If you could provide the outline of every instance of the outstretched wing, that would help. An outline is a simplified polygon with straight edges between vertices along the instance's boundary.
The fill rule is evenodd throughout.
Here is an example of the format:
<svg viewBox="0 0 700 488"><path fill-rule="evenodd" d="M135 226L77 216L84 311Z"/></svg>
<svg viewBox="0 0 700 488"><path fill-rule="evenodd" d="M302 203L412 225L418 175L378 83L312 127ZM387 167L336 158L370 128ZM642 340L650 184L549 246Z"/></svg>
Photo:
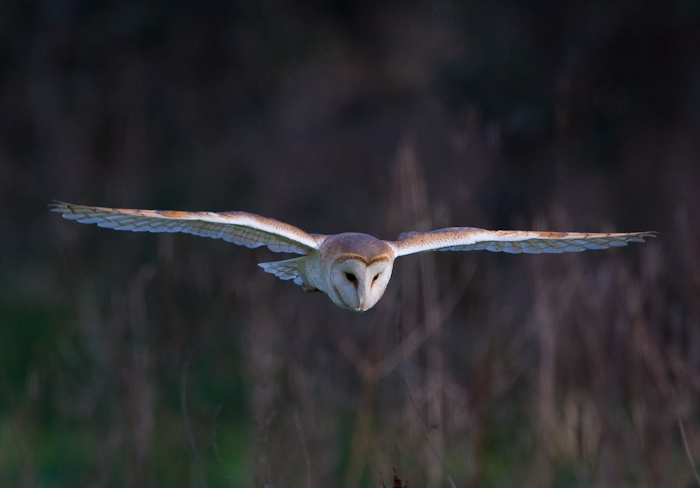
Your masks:
<svg viewBox="0 0 700 488"><path fill-rule="evenodd" d="M519 253L551 253L578 252L590 249L603 249L611 247L626 246L628 242L644 242L644 238L655 237L656 232L616 233L541 232L533 231L495 231L466 227L454 227L425 232L413 232L401 234L398 241L388 243L395 252L396 257L425 251L455 251L486 250L496 252Z"/></svg>
<svg viewBox="0 0 700 488"><path fill-rule="evenodd" d="M226 241L252 248L266 246L273 251L306 254L320 246L326 236L309 234L295 227L276 220L244 212L196 212L123 209L86 206L57 202L51 210L62 214L64 218L82 223L96 224L101 227L139 232L179 232L213 238L220 238Z"/></svg>

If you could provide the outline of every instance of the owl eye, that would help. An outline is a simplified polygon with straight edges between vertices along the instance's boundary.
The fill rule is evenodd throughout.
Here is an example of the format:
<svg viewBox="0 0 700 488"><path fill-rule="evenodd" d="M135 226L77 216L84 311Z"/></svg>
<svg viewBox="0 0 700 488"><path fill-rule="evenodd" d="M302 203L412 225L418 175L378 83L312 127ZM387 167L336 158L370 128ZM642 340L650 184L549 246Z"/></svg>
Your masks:
<svg viewBox="0 0 700 488"><path fill-rule="evenodd" d="M376 281L377 280L379 275L378 274L374 276L373 281Z"/></svg>
<svg viewBox="0 0 700 488"><path fill-rule="evenodd" d="M356 279L355 275L351 273L346 273L346 277L350 282L354 282Z"/></svg>

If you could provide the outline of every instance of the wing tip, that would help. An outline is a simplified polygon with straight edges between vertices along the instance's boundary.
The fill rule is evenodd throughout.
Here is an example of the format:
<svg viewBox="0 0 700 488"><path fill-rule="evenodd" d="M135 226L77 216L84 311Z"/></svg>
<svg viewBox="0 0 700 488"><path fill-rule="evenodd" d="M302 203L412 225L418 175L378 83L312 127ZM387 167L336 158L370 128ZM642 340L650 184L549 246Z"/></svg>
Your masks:
<svg viewBox="0 0 700 488"><path fill-rule="evenodd" d="M49 211L59 213L64 219L71 220L79 220L84 216L82 213L74 211L75 205L55 200L53 201L55 202L48 205Z"/></svg>
<svg viewBox="0 0 700 488"><path fill-rule="evenodd" d="M618 245L625 245L630 242L646 242L645 239L648 238L654 238L658 237L659 233L658 231L642 231L644 232L633 233L625 236L623 233L623 237L626 238Z"/></svg>
<svg viewBox="0 0 700 488"><path fill-rule="evenodd" d="M53 200L53 202L48 204L49 210L53 212L64 212L69 210L70 206L70 204L56 200Z"/></svg>

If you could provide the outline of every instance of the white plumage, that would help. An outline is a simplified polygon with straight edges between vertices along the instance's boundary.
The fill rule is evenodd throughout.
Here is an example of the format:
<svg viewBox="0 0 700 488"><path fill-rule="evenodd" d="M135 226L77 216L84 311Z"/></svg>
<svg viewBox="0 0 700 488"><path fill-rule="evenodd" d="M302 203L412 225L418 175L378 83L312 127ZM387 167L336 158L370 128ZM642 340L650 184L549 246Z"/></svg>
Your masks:
<svg viewBox="0 0 700 488"><path fill-rule="evenodd" d="M182 232L205 237L218 238L251 248L266 246L274 252L296 253L304 256L286 260L259 264L265 271L285 280L292 280L307 291L321 291L327 294L335 304L346 309L362 312L372 308L382 296L390 279L395 258L419 252L483 250L512 253L561 253L624 246L629 242L644 242L644 238L656 236L654 232L615 233L538 232L534 231L493 231L468 227L454 227L425 232L412 232L401 234L397 241L383 241L367 234L345 233L334 235L309 234L291 225L246 212L197 212L120 209L77 205L58 202L53 205L52 211L61 213L64 218L82 223L93 223L100 227L141 232Z"/></svg>

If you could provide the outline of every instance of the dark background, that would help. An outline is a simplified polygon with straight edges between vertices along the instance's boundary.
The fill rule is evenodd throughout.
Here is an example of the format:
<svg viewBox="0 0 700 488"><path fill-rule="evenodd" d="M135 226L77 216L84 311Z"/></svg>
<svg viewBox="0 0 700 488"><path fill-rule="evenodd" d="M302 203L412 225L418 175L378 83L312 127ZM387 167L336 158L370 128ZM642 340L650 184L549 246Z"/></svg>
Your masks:
<svg viewBox="0 0 700 488"><path fill-rule="evenodd" d="M0 482L4 486L266 486L273 487L392 486L393 475L415 487L460 486L695 486L700 448L700 9L698 1L466 1L392 2L357 1L103 2L47 0L0 2ZM46 209L51 200L116 207L255 212L319 233L358 231L393 240L400 232L449 226L586 231L660 231L659 238L625 248L568 255L505 255L489 253L440 253L400 258L384 299L362 316L337 308L323 294L311 294L262 272L255 263L291 257L191 236L121 233L66 221Z"/></svg>

